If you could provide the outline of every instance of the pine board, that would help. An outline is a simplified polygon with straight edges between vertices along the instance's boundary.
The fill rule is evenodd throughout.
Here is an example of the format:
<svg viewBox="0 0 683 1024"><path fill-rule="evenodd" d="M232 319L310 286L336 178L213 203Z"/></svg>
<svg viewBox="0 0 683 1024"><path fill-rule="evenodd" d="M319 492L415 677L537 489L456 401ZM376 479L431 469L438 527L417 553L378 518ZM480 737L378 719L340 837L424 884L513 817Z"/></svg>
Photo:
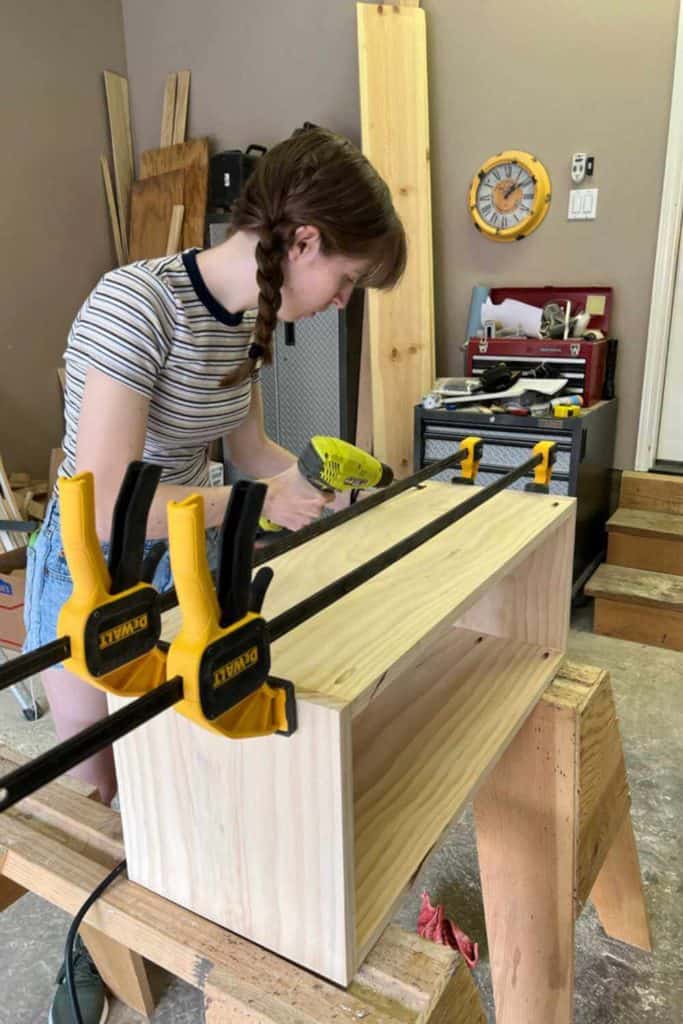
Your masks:
<svg viewBox="0 0 683 1024"><path fill-rule="evenodd" d="M140 159L140 180L172 171L185 170L185 184L183 198L179 201L185 206L182 243L184 249L204 246L205 223L208 187L209 148L207 139L198 139L158 149L143 152Z"/></svg>
<svg viewBox="0 0 683 1024"><path fill-rule="evenodd" d="M299 729L295 735L232 743L211 735L170 710L123 739L115 749L129 868L133 880L339 983L347 984L366 950L377 937L419 861L515 733L555 671L567 631L575 500L511 492L499 496L272 645L272 674L292 679L297 687ZM268 620L472 494L472 490L438 482L406 493L273 562L275 577L263 612ZM499 612L512 593L519 611L510 619ZM177 629L178 611L165 615L166 639ZM454 744L450 739L469 723L474 734ZM468 614L476 620L477 634L459 627ZM489 601L489 593L500 588L502 601ZM510 591L509 577L520 579Z"/></svg>
<svg viewBox="0 0 683 1024"><path fill-rule="evenodd" d="M663 574L683 575L683 538L676 537L672 539L654 536L640 536L615 530L608 534L607 558L609 563L620 566Z"/></svg>
<svg viewBox="0 0 683 1024"><path fill-rule="evenodd" d="M462 812L473 793L507 747L560 665L563 655L530 644L489 637L464 629L439 638L415 669L411 669L361 716L353 732L357 944L361 958L370 947L386 921L387 911L398 903L413 874L448 824Z"/></svg>
<svg viewBox="0 0 683 1024"><path fill-rule="evenodd" d="M166 79L162 111L162 117L160 139L160 147L166 147L172 145L173 141L173 129L175 114L177 87L177 73L173 72L168 74Z"/></svg>
<svg viewBox="0 0 683 1024"><path fill-rule="evenodd" d="M683 580L680 576L664 573L651 572L622 566L603 563L585 586L585 593L591 596L631 604L644 605L670 610L679 610L683 614Z"/></svg>
<svg viewBox="0 0 683 1024"><path fill-rule="evenodd" d="M649 509L632 509L619 507L608 521L607 526L609 533L617 532L630 535L650 538L677 539L683 539L683 516L662 512L653 511Z"/></svg>
<svg viewBox="0 0 683 1024"><path fill-rule="evenodd" d="M182 169L151 177L135 182L132 189L131 206L131 223L129 257L131 261L153 258L163 256L167 253L173 210L178 205L182 206L185 186L185 173Z"/></svg>
<svg viewBox="0 0 683 1024"><path fill-rule="evenodd" d="M186 140L186 131L189 100L190 78L190 70L184 70L177 73L177 87L175 105L173 128L173 144L184 143Z"/></svg>
<svg viewBox="0 0 683 1024"><path fill-rule="evenodd" d="M418 7L358 3L357 8L361 119L363 152L386 181L407 234L409 256L405 274L399 285L390 292L369 291L367 296L371 361L374 451L400 478L409 474L413 467L413 407L433 385L435 375L433 269L426 24L424 11Z"/></svg>
<svg viewBox="0 0 683 1024"><path fill-rule="evenodd" d="M637 510L648 510L679 515L683 516L683 478L673 475L625 471L622 475L619 504L620 508L627 508Z"/></svg>
<svg viewBox="0 0 683 1024"><path fill-rule="evenodd" d="M128 82L125 77L109 71L104 71L104 78L110 129L119 224L124 259L128 259L128 236L130 212L130 193L134 175L134 163L129 104Z"/></svg>
<svg viewBox="0 0 683 1024"><path fill-rule="evenodd" d="M683 611L668 610L660 607L649 607L621 601L595 598L593 631L597 634L609 636L629 641L672 650L683 651Z"/></svg>

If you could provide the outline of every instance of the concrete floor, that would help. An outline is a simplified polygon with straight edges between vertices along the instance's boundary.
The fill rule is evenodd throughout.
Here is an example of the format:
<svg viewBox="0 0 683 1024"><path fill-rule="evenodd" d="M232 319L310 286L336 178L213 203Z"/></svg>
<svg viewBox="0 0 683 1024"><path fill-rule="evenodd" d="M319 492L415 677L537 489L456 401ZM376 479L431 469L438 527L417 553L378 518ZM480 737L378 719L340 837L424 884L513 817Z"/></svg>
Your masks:
<svg viewBox="0 0 683 1024"><path fill-rule="evenodd" d="M683 676L683 654L591 635L591 605L574 613L568 653L572 659L610 669L620 721L633 799L633 817L655 946L654 956L643 953L606 938L589 903L577 926L576 1024L681 1024L683 1020ZM30 894L0 915L0 1024L41 1024L45 1022L68 923L67 916ZM494 1019L484 922L471 815L467 814L446 836L425 864L396 918L403 927L414 929L422 890L427 888L434 903L442 902L464 930L480 943L481 963L474 973L491 1023ZM194 989L158 971L153 981L161 997L152 1020L157 1024L198 1024L202 1019L201 1001ZM22 718L10 694L0 694L0 738L28 754L39 753L54 741L49 715L33 725ZM136 1024L143 1019L121 1005L115 1005L109 1019L112 1024Z"/></svg>

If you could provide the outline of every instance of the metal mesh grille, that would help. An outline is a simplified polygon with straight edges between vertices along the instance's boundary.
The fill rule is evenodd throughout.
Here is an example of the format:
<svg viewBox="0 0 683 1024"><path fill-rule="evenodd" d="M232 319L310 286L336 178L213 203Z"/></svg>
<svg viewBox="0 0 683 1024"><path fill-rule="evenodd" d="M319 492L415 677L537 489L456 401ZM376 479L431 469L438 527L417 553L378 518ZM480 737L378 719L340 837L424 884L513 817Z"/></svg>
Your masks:
<svg viewBox="0 0 683 1024"><path fill-rule="evenodd" d="M295 325L295 345L285 345L285 329L283 323L277 326L274 347L274 367L263 368L261 372L266 430L273 439L295 453L301 452L312 435L319 434L337 437L341 435L341 403L339 370L340 316L336 309L332 309Z"/></svg>

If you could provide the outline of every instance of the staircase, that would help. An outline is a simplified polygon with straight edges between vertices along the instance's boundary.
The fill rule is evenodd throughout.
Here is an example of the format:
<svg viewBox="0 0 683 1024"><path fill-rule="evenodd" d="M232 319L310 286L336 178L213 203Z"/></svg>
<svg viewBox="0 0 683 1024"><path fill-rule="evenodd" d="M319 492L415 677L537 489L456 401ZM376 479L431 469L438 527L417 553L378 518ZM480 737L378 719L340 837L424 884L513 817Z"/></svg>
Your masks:
<svg viewBox="0 0 683 1024"><path fill-rule="evenodd" d="M683 477L632 472L623 472L619 508L607 523L608 536L607 563L601 565L586 586L585 592L595 598L594 632L636 642L683 651Z"/></svg>

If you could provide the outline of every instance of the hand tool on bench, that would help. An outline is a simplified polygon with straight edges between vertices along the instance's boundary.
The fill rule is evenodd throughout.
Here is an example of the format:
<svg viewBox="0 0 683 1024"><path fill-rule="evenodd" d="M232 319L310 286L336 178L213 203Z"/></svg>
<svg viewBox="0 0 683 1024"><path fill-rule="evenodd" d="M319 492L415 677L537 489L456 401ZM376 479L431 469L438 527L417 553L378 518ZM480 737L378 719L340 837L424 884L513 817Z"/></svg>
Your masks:
<svg viewBox="0 0 683 1024"><path fill-rule="evenodd" d="M169 650L169 669L175 666L189 675L187 693L182 675L176 675L139 699L43 756L0 780L0 812L68 769L82 760L174 705L199 724L225 735L256 735L251 714L242 718L237 701L243 699L244 686L252 696L262 686L276 690L267 694L271 715L269 732L290 734L295 724L289 719L282 730L277 715L294 716L295 707L291 682L268 679L270 642L281 637L437 535L532 470L537 470L549 488L555 444L543 441L534 448L533 456L495 482L355 569L276 617L268 625L261 619L255 633L251 618L260 608L272 571L263 569L251 584L250 561L244 554L255 535L254 507L260 513L265 487L246 483L247 488L260 488L260 494L244 496L244 509L252 511L240 535L240 523L228 513L223 525L230 523L233 537L241 536L238 556L240 589L231 588L232 611L243 616L233 627L220 627L218 655L214 658L215 608L208 629L205 619L211 608L211 589L203 543L203 501L196 496L169 508L172 566L179 557L181 601L190 600L188 631L181 631ZM234 718L221 718L235 709ZM189 583L193 567L197 578ZM220 594L225 595L225 587L219 583ZM208 633L209 645L201 650ZM258 708L254 719L260 722Z"/></svg>
<svg viewBox="0 0 683 1024"><path fill-rule="evenodd" d="M286 533L271 542L253 556L252 565L256 567L285 553L368 511L408 490L419 486L427 479L461 464L463 479L475 477L483 445L479 438L469 437L464 439L454 453L399 482L394 483L339 512L316 521L294 533ZM71 652L71 638L62 635L58 639L35 650L19 656L0 668L0 691L69 657ZM128 514L128 531L139 529L134 543L144 542L143 518L145 523L148 511L140 504ZM161 613L178 605L175 587L158 596L158 608ZM118 519L125 514L125 500L122 495L128 490L125 481L115 510L112 531L115 536L120 529ZM151 579L152 564L148 563L146 577ZM114 553L112 548L110 562Z"/></svg>

